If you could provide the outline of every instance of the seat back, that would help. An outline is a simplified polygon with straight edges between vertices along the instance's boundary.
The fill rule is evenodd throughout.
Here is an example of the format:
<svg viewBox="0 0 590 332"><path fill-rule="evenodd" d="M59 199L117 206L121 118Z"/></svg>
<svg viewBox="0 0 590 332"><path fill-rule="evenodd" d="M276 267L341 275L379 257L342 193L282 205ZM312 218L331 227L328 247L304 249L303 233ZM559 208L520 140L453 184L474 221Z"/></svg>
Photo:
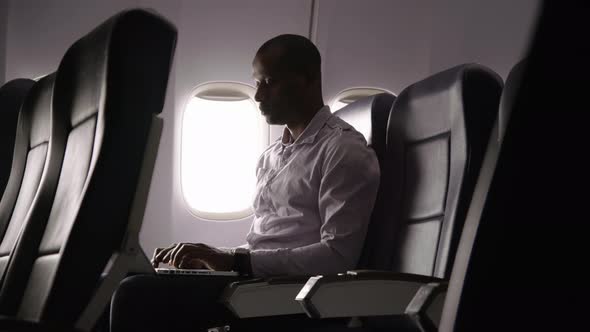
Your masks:
<svg viewBox="0 0 590 332"><path fill-rule="evenodd" d="M155 115L162 111L176 37L176 29L160 17L142 10L130 10L114 16L72 45L65 54L58 68L54 89L53 110L68 121L65 153L54 200L46 227L42 230L26 228L15 250L19 255L9 267L5 285L18 290L22 294L16 310L17 318L74 325L97 288L101 274L113 254L121 247L129 219L151 125ZM36 244L34 253L30 251L32 243Z"/></svg>
<svg viewBox="0 0 590 332"><path fill-rule="evenodd" d="M29 79L15 79L3 85L0 89L0 180L0 198L1 198L9 178L12 166L12 160L14 148L19 111L27 93L34 83L34 81Z"/></svg>
<svg viewBox="0 0 590 332"><path fill-rule="evenodd" d="M448 69L409 86L400 93L391 112L387 129L386 182L384 217L375 232L378 236L370 264L372 268L439 277L448 277L462 225L493 124L496 117L502 85L501 78L488 68L475 64L467 64Z"/></svg>
<svg viewBox="0 0 590 332"><path fill-rule="evenodd" d="M482 167L474 192L473 198L468 212L453 268L449 287L443 309L443 319L440 326L442 330L453 331L455 324L455 320L460 319L465 315L471 315L474 308L465 307L465 303L472 301L478 293L474 287L476 283L482 283L481 266L487 264L487 260L482 261L482 256L490 258L492 248L480 249L479 247L489 246L491 239L497 237L498 225L502 223L495 220L497 211L488 210L484 212L488 204L493 204L494 196L499 192L489 192L493 182L500 182L494 178L499 160L503 138L506 132L515 98L519 89L521 79L526 63L523 61L514 66L507 78L500 103L500 108L497 121L489 141L488 147ZM490 281L489 287L494 287L492 278ZM466 318L463 323L472 320ZM482 227L482 223L488 223ZM502 271L509 274L510 271Z"/></svg>
<svg viewBox="0 0 590 332"><path fill-rule="evenodd" d="M387 123L392 106L396 98L394 95L387 93L382 93L357 100L333 113L352 125L357 131L361 132L367 141L367 143L375 152L379 163L381 174L381 180L370 221L368 227L362 252L357 267L360 269L371 268L370 264L372 251L375 243L379 238L379 229L378 225L383 218L384 204L388 202L384 199L383 186L387 170L384 165L386 150L386 137Z"/></svg>
<svg viewBox="0 0 590 332"><path fill-rule="evenodd" d="M63 155L65 145L64 141L56 138L63 133L64 128L63 123L55 119L55 115L51 110L51 103L54 84L55 73L42 78L32 86L24 102L19 115L11 173L7 187L0 203L0 279L4 282L5 273L9 264L13 259L14 248L24 226L34 224L34 227L43 227L48 217L50 205L53 199ZM0 313L5 314L11 313L7 309L5 300L10 296L11 289L4 287L3 282L0 291Z"/></svg>

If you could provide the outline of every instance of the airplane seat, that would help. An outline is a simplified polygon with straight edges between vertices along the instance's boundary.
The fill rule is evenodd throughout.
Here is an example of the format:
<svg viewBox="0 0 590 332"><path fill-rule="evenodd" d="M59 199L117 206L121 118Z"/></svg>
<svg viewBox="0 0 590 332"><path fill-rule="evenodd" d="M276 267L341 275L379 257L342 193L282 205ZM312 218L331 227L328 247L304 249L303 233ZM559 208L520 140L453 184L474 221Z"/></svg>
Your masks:
<svg viewBox="0 0 590 332"><path fill-rule="evenodd" d="M541 8L525 64L518 65L508 78L507 91L518 91L505 113L501 140L494 155L484 169L466 223L470 232L464 232L459 250L463 255L456 259L448 289L439 331L569 331L582 330L587 326L588 290L586 279L586 270L588 254L587 226L588 214L586 189L588 185L587 140L587 115L583 110L587 102L587 84L578 84L590 75L589 59L590 49L585 41L588 9L559 2L545 1ZM510 87L513 78L520 83ZM554 66L563 62L566 66Z"/></svg>
<svg viewBox="0 0 590 332"><path fill-rule="evenodd" d="M364 327L335 329L332 331L373 331L377 330L398 331L436 331L440 328L447 331L454 330L453 324L457 314L463 280L472 254L472 248L478 232L478 225L481 214L482 203L486 197L499 153L501 143L509 118L514 98L518 90L520 78L524 65L523 61L514 67L507 79L500 99L498 115L494 123L481 164L481 168L474 187L457 250L448 288L446 283L430 284L424 285L394 324L387 326L379 325L383 322L364 320ZM315 329L312 331L328 331L323 329Z"/></svg>
<svg viewBox="0 0 590 332"><path fill-rule="evenodd" d="M500 102L498 117L498 132L497 134L500 141L503 137L509 121L510 114L512 110L512 106L518 93L520 88L520 83L527 63L526 59L519 62L513 66L506 79Z"/></svg>
<svg viewBox="0 0 590 332"><path fill-rule="evenodd" d="M130 218L142 220L143 210L137 211L137 206L144 206L150 179L145 177L147 171L142 167L148 153L148 143L153 143L152 130L161 132L161 120L156 116L162 111L177 34L175 27L159 16L147 11L134 9L117 14L77 41L68 49L60 63L56 74L53 101L53 111L67 120L65 153L53 204L45 229L26 228L21 236L38 241L19 241L15 251L19 256L10 264L4 286L21 295L14 314L18 320L90 330L103 311L119 280L110 279L99 284L101 273L113 255L128 256L132 253L118 251L130 240L126 235ZM9 323L0 320L0 328ZM31 256L31 247L36 248Z"/></svg>
<svg viewBox="0 0 590 332"><path fill-rule="evenodd" d="M409 86L400 93L393 105L387 127L385 170L388 175L385 179L386 217L372 226L377 237L373 239L370 266L378 266L380 270L357 270L338 275L311 277L296 298L309 317L316 318L372 317L361 322L369 326L387 326L390 322L389 317L402 314L424 284L444 283L448 278L465 216L497 113L502 86L502 79L490 69L476 64L465 64L446 70Z"/></svg>
<svg viewBox="0 0 590 332"><path fill-rule="evenodd" d="M12 160L15 141L17 124L19 111L27 93L35 82L29 79L15 79L4 84L0 89L0 132L2 136L0 139L0 198L1 198L9 178L12 166Z"/></svg>
<svg viewBox="0 0 590 332"><path fill-rule="evenodd" d="M10 262L14 262L14 249L18 243L24 241L20 238L23 227L43 227L49 213L49 208L52 201L62 160L65 143L58 138L63 132L63 127L55 117L55 113L51 109L51 103L54 84L55 74L49 74L33 84L26 96L18 116L18 126L15 134L14 157L12 161L12 167L6 190L0 203L0 280L4 280ZM14 314L15 300L13 289L2 283L0 289L0 314L7 315ZM29 81L21 83L29 85Z"/></svg>
<svg viewBox="0 0 590 332"><path fill-rule="evenodd" d="M448 278L456 248L476 180L479 173L488 140L497 114L502 85L502 80L495 72L483 66L475 64L460 65L431 76L404 89L397 99L389 119L387 143L389 174L393 175L389 183L391 202L388 222L381 223L390 230L381 233L387 236L395 233L394 240L379 241L384 247L380 248L381 259L385 259L388 252L392 271L444 278Z"/></svg>
<svg viewBox="0 0 590 332"><path fill-rule="evenodd" d="M501 151L503 139L506 133L515 101L520 89L521 78L527 65L527 60L522 60L514 66L507 77L501 98L498 117L493 134L490 140L480 176L476 185L472 202L465 223L465 230L462 235L445 299L440 326L442 330L454 330L462 325L472 320L467 317L472 309L465 306L466 302L472 301L473 293L477 293L471 284L482 278L481 274L485 269L478 269L482 258L478 258L479 264L472 262L472 256L477 257L483 253L478 247L485 244L494 234L486 228L480 227L480 223L489 223L494 216L494 212L488 211L486 214L485 207L489 204L494 204L493 197L487 197L495 192L490 190L493 182L500 182L494 178ZM485 238L481 233L485 230Z"/></svg>
<svg viewBox="0 0 590 332"><path fill-rule="evenodd" d="M394 95L387 93L381 93L376 95L363 98L350 104L334 113L337 116L341 118L353 126L357 131L361 132L367 141L368 146L375 151L381 171L381 181L368 228L364 246L358 264L357 268L377 268L370 265L373 240L376 236L373 229L372 225L379 221L373 221L384 218L382 214L385 203L389 200L384 195L381 183L384 183L383 179L387 178L387 172L383 164L385 159L386 147L386 136L387 124L391 108L396 98Z"/></svg>

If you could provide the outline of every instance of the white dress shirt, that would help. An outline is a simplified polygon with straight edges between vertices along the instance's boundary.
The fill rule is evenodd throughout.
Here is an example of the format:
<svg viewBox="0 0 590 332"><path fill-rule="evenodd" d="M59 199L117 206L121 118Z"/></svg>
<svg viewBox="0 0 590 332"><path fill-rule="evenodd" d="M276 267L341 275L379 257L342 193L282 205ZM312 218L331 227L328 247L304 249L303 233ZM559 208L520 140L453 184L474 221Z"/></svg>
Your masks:
<svg viewBox="0 0 590 332"><path fill-rule="evenodd" d="M286 126L281 138L263 152L256 167L257 187L253 204L254 218L245 247L250 250L252 270L255 276L288 275L331 274L341 272L355 268L359 259L379 184L380 170L375 153L367 144L363 136L350 125L330 112L326 106L319 110L300 136L294 141Z"/></svg>

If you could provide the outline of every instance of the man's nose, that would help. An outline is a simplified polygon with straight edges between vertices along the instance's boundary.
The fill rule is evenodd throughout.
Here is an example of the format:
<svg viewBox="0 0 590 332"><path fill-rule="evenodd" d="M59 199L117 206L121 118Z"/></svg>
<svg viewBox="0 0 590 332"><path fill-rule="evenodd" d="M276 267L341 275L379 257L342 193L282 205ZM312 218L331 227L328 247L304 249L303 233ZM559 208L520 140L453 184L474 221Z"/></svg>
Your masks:
<svg viewBox="0 0 590 332"><path fill-rule="evenodd" d="M256 102L262 102L264 99L265 94L261 88L259 87L256 91L254 98Z"/></svg>

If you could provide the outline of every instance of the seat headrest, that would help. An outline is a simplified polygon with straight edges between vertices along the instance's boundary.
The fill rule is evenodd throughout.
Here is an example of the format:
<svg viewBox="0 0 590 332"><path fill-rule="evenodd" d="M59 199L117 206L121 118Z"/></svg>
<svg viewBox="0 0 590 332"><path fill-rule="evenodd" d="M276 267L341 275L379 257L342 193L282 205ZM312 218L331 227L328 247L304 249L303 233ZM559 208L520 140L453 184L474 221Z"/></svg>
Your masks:
<svg viewBox="0 0 590 332"><path fill-rule="evenodd" d="M390 111L396 97L388 92L378 94L362 98L338 110L334 114L351 125L364 136L367 142L368 146L372 147L375 151L379 160L381 160L385 152L385 142L387 123Z"/></svg>
<svg viewBox="0 0 590 332"><path fill-rule="evenodd" d="M427 137L422 137L425 132L429 135L438 130L441 134L448 131L457 118L458 113L464 114L465 109L476 110L478 117L485 116L495 118L497 109L493 112L490 107L485 107L489 114L481 114L481 110L477 107L467 107L466 104L477 105L482 99L479 94L483 92L496 91L498 86L502 86L502 80L500 76L490 69L478 64L464 64L446 70L411 85L402 91L396 100L394 107L395 115L404 117L404 121L390 122L390 125L403 124L394 128L389 128L390 132L401 130L409 140L419 141ZM451 113L435 111L439 109L450 110Z"/></svg>
<svg viewBox="0 0 590 332"><path fill-rule="evenodd" d="M103 104L107 94L110 100L125 99L130 91L145 91L149 89L147 104L154 106L140 110L149 113L159 113L162 109L171 62L153 66L153 70L145 71L145 63L154 63L154 61L169 61L174 50L177 31L173 25L156 14L140 9L133 9L121 13L111 18L77 41L68 49L59 66L56 82L56 100L54 104L67 111L71 126L75 126L94 114L105 108ZM160 86L154 86L154 82L162 82Z"/></svg>
<svg viewBox="0 0 590 332"><path fill-rule="evenodd" d="M508 74L502 94L500 104L498 119L498 136L500 141L506 129L515 98L519 90L521 78L526 66L526 60L522 60L515 65Z"/></svg>

